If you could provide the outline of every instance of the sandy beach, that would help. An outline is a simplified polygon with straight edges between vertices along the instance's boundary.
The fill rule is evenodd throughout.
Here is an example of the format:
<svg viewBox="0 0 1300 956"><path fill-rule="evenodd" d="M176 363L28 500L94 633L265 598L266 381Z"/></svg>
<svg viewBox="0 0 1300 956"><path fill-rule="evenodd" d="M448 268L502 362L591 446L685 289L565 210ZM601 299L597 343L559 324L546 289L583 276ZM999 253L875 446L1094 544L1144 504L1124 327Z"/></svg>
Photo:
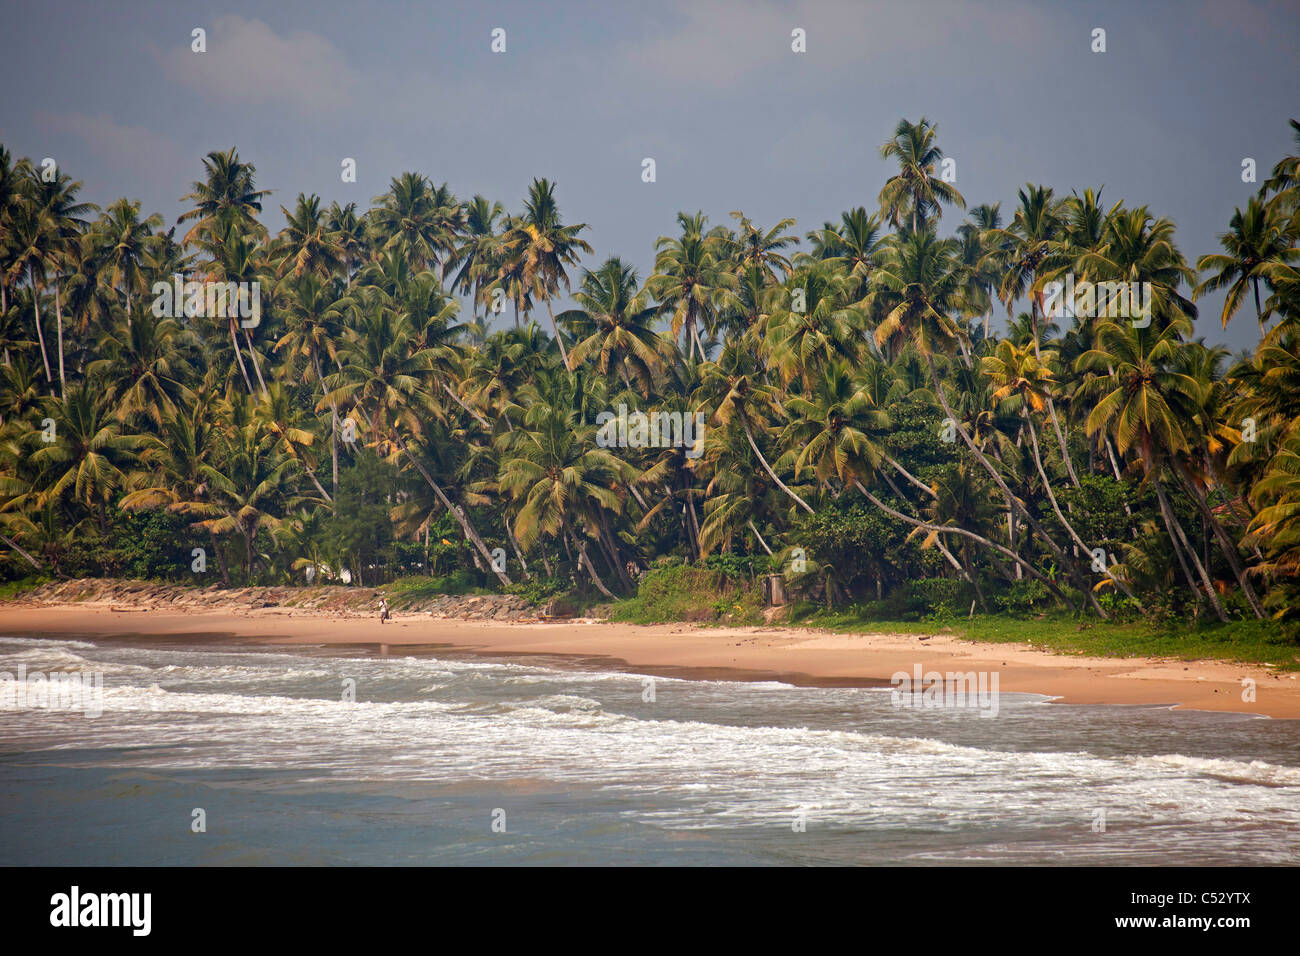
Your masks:
<svg viewBox="0 0 1300 956"><path fill-rule="evenodd" d="M1276 718L1300 718L1300 680L1295 673L1279 673L1274 668L1227 662L1140 658L1098 658L1050 653L1024 645L969 642L939 633L932 636L882 633L845 634L781 627L716 628L684 624L645 626L579 620L541 623L485 623L398 613L391 622L274 608L221 611L138 610L91 604L56 606L15 603L0 608L0 633L17 636L58 635L93 641L127 636L145 641L178 639L209 643L224 642L320 646L376 645L407 649L439 647L484 654L569 656L616 669L681 678L753 680L774 679L805 686L867 686L887 682L892 674L919 666L926 672L997 672L1001 691L1041 694L1071 704L1160 705L1198 710L1241 712ZM1255 680L1255 700L1243 700L1243 679Z"/></svg>

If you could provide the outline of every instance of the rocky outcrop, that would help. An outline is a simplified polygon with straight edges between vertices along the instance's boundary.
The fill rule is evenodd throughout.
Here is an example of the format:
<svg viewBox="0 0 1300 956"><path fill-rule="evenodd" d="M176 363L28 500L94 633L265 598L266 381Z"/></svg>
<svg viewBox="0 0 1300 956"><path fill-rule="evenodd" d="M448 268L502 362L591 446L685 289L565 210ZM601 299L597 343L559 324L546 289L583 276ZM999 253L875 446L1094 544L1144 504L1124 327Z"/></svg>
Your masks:
<svg viewBox="0 0 1300 956"><path fill-rule="evenodd" d="M330 585L317 587L255 587L224 589L219 586L199 587L113 579L80 579L48 583L22 594L17 601L30 604L76 604L105 606L136 610L172 610L181 609L241 611L270 608L358 618L378 616L381 589ZM444 595L407 601L390 596L389 600L395 614L422 614L437 618L489 621L535 620L546 615L520 595Z"/></svg>

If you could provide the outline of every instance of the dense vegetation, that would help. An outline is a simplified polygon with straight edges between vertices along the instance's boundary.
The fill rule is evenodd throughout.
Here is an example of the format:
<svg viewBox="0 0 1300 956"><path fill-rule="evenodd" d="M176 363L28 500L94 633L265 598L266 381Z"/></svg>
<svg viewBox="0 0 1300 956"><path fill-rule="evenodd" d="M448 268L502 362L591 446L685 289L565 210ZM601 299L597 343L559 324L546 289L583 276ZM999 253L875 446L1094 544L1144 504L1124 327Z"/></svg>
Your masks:
<svg viewBox="0 0 1300 956"><path fill-rule="evenodd" d="M123 198L99 211L70 177L0 153L0 573L9 580L36 573L264 583L331 579L345 570L359 584L428 574L452 590L508 586L540 598L576 588L602 600L634 593L644 570L684 565L754 583L775 569L799 595L830 607L857 605L883 616L1043 611L1153 620L1288 617L1300 587L1300 157L1285 157L1221 237L1222 251L1189 264L1175 243L1174 223L1141 207L1026 184L1007 216L998 204L975 206L948 236L940 218L966 201L942 176L933 125L902 121L881 153L899 166L869 207L854 208L801 237L790 218L765 229L738 212L730 228L682 212L679 234L657 239L654 273L644 280L616 256L582 270L585 225L563 223L551 182L534 180L519 215L479 195L465 202L418 173L402 173L367 211L300 194L274 237L259 221L266 195L236 151L209 153L176 229ZM597 442L598 414L626 409L705 415L700 445ZM157 307L177 275L182 282L259 283L260 320ZM1262 329L1259 347L1237 357L1191 336L1198 295L1226 288L1223 325L1244 309ZM1052 298L1052 282L1148 282L1150 312L1137 318L1090 300ZM1010 317L1005 338L989 332L997 309ZM679 574L657 583L682 589L697 579ZM556 314L553 304L571 290L576 307Z"/></svg>

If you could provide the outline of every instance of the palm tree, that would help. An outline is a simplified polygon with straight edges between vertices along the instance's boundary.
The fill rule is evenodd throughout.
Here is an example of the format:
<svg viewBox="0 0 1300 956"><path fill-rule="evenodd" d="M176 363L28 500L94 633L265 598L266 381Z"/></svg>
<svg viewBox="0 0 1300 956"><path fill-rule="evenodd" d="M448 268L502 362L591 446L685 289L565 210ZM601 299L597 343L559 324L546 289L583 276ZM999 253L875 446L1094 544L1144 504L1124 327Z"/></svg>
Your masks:
<svg viewBox="0 0 1300 956"><path fill-rule="evenodd" d="M697 350L702 361L707 357L699 333L701 327L708 329L714 325L720 313L736 305L735 292L738 287L737 278L721 255L719 236L702 234L703 216L691 217L679 212L677 220L684 230L680 238L661 237L656 243L655 271L647 281L648 291L660 300L661 311L670 315L670 326L673 337L684 334L688 356Z"/></svg>
<svg viewBox="0 0 1300 956"><path fill-rule="evenodd" d="M504 235L502 243L506 264L501 267L501 274L517 269L520 284L535 299L541 298L546 304L552 327L566 368L572 368L564 341L556 324L550 301L559 291L560 287L569 288L568 267L577 263L579 252L592 253L592 247L578 236L587 224L563 225L554 195L555 185L544 179L534 179L525 202L525 212Z"/></svg>
<svg viewBox="0 0 1300 956"><path fill-rule="evenodd" d="M935 144L936 128L923 117L917 125L900 119L891 140L882 145L880 152L883 159L897 158L900 171L889 178L878 196L882 214L897 228L903 215L910 215L910 229L915 231L924 226L932 215L936 218L941 215L941 204L955 204L964 209L966 201L957 190L935 174L935 165L942 162L943 152Z"/></svg>
<svg viewBox="0 0 1300 956"><path fill-rule="evenodd" d="M1083 581L1081 572L1016 495L952 409L938 374L935 354L953 355L962 333L950 314L961 307L961 274L954 266L956 240L938 238L929 230L918 233L900 233L876 276L877 291L871 296L887 314L875 331L877 346L907 342L926 363L934 393L955 430L999 488L1010 511L1017 512L1063 566L1072 568L1076 579ZM1096 611L1105 616L1092 594L1084 585L1085 594Z"/></svg>
<svg viewBox="0 0 1300 956"><path fill-rule="evenodd" d="M126 315L129 323L132 312L132 293L143 294L148 287L148 258L158 244L159 237L153 233L162 226L162 217L156 214L140 219L141 203L120 199L109 206L104 217L95 224L94 232L100 246L102 276L112 290L121 290L124 296Z"/></svg>
<svg viewBox="0 0 1300 956"><path fill-rule="evenodd" d="M760 465L778 488L808 514L815 513L806 501L779 478L762 452L755 436L755 430L767 433L766 420L774 411L776 403L774 389L758 380L754 369L731 352L725 350L719 362L704 364L699 388L694 400L698 407L712 410L711 419L721 426L739 425Z"/></svg>
<svg viewBox="0 0 1300 956"><path fill-rule="evenodd" d="M408 318L389 309L379 309L360 316L360 324L339 348L339 370L326 377L328 392L317 405L318 410L337 404L350 404L355 407L370 430L374 444L382 450L384 445L392 445L415 467L438 498L460 525L465 536L491 566L491 554L463 509L453 504L445 491L414 453L402 433L419 434L420 414L428 409L431 399L423 387L431 369L429 350L414 349L415 332ZM510 585L510 579L504 572L495 571L502 584Z"/></svg>
<svg viewBox="0 0 1300 956"><path fill-rule="evenodd" d="M389 191L373 200L377 204L370 212L371 224L384 249L399 250L413 270L422 270L436 263L441 253L454 251L455 236L447 231L447 221L455 215L446 207L453 205L459 207L443 187L436 190L425 176L413 172L406 172L392 180Z"/></svg>
<svg viewBox="0 0 1300 956"><path fill-rule="evenodd" d="M55 424L55 442L44 442L39 431L29 438L36 449L30 454L32 462L40 471L38 504L65 502L97 515L101 530L106 527L108 506L125 481L126 472L143 440L138 434L124 433L105 402L100 401L94 389L84 384L74 384L66 399L51 400L48 414Z"/></svg>
<svg viewBox="0 0 1300 956"><path fill-rule="evenodd" d="M782 219L772 228L766 231L755 225L741 211L732 211L731 216L738 220L739 229L733 244L732 257L736 264L737 273L746 269L757 269L768 284L781 281L792 272L791 262L780 250L798 244L798 237L783 234L796 223L793 218Z"/></svg>
<svg viewBox="0 0 1300 956"><path fill-rule="evenodd" d="M87 378L102 385L103 400L112 408L119 420L125 423L143 419L156 426L193 402L194 395L186 383L193 379L198 352L198 337L173 318L155 318L150 311L140 310L134 323L108 331L101 339L98 349L100 357L87 366Z"/></svg>
<svg viewBox="0 0 1300 956"><path fill-rule="evenodd" d="M450 287L464 294L471 294L476 312L484 287L495 274L500 265L501 251L501 239L496 230L496 221L504 215L504 209L500 202L490 201L476 194L465 206L466 227L462 243L444 264L443 275L444 281L454 269L455 273Z"/></svg>
<svg viewBox="0 0 1300 956"><path fill-rule="evenodd" d="M237 532L245 541L246 581L252 583L257 555L255 543L258 531L264 528L272 531L282 526L302 500L297 487L298 461L282 449L281 437L266 418L256 413L254 396L231 396L227 409L230 423L220 432L213 460L204 462L199 469L211 501L213 515L196 522L196 526L217 538Z"/></svg>
<svg viewBox="0 0 1300 956"><path fill-rule="evenodd" d="M503 446L498 481L500 489L519 506L513 529L523 549L528 550L539 538L560 536L575 543L580 564L586 570L597 589L612 599L615 595L606 587L587 551L587 538L602 540L613 571L625 577L612 534L608 532L607 514L621 511L621 503L613 485L631 478L631 469L608 449L597 446L594 438L595 426L584 424L572 410L558 409L540 402L529 407L521 428L502 436Z"/></svg>
<svg viewBox="0 0 1300 956"><path fill-rule="evenodd" d="M1169 364L1190 324L1185 318L1176 318L1163 328L1108 321L1099 328L1097 345L1078 359L1079 370L1113 370L1108 376L1092 380L1096 400L1085 424L1089 436L1102 429L1109 431L1121 456L1132 450L1139 454L1145 478L1155 488L1165 526L1193 594L1201 595L1187 564L1187 556L1195 566L1211 606L1221 620L1228 620L1209 576L1173 512L1159 476L1166 457L1189 451L1188 426L1194 419L1201 387L1194 378L1171 368Z"/></svg>
<svg viewBox="0 0 1300 956"><path fill-rule="evenodd" d="M1045 413L1050 396L1056 385L1050 366L1055 358L1055 352L1040 352L1041 359L1032 355L1028 349L1020 348L1005 340L998 344L995 353L982 359L981 370L997 389L991 396L994 403L1014 399L1018 402L1021 417L1029 433L1034 462L1055 515L1074 543L1085 552L1092 552L1062 511L1045 468L1033 416L1034 412ZM1132 600L1138 599L1110 567L1103 564L1104 573Z"/></svg>
<svg viewBox="0 0 1300 956"><path fill-rule="evenodd" d="M343 265L343 252L339 236L330 228L328 214L321 209L319 196L299 193L293 213L281 206L286 223L271 251L271 258L279 260L277 275L281 277L290 272L297 278L311 271L322 276L329 276Z"/></svg>
<svg viewBox="0 0 1300 956"><path fill-rule="evenodd" d="M206 236L213 241L221 241L235 228L239 235L250 234L256 237L265 234L265 229L255 216L262 212L262 201L271 191L255 189L255 166L241 161L234 147L225 152L212 151L203 160L205 180L192 182L192 192L181 197L181 201L193 202L195 207L179 216L178 222L194 221L194 225L181 241L187 246Z"/></svg>
<svg viewBox="0 0 1300 956"><path fill-rule="evenodd" d="M566 311L557 316L558 321L577 331L578 341L569 355L574 367L580 366L593 356L597 357L596 366L603 375L617 369L626 385L631 388L631 377L635 377L643 396L649 397L655 374L663 368L658 335L649 326L659 310L647 302L645 294L637 290L638 278L635 269L612 256L594 272L588 271L574 297L580 308Z"/></svg>
<svg viewBox="0 0 1300 956"><path fill-rule="evenodd" d="M1260 281L1268 279L1270 270L1300 258L1300 248L1296 248L1275 208L1262 202L1258 197L1251 197L1245 211L1235 209L1227 231L1219 236L1219 241L1226 253L1200 256L1197 263L1197 270L1214 273L1196 286L1195 295L1226 288L1227 292L1221 316L1224 329L1240 307L1248 286L1252 292L1262 335L1267 317L1261 302Z"/></svg>
<svg viewBox="0 0 1300 956"><path fill-rule="evenodd" d="M181 409L162 423L158 437L143 444L140 460L142 467L130 479L131 490L118 502L122 511L163 510L203 521L221 515L220 506L212 500L209 479L204 470L211 465L218 453L219 427L215 421L214 404L209 401L197 402L189 409ZM224 586L230 586L230 576L222 546L212 525L208 529Z"/></svg>
<svg viewBox="0 0 1300 956"><path fill-rule="evenodd" d="M288 277L280 282L276 289L277 305L285 319L286 330L275 346L276 351L287 350L286 357L291 363L294 358L303 358L302 380L318 383L323 398L328 392L325 381L324 368L328 364L332 369L337 359L337 343L344 327L348 310L355 302L349 296L335 297L336 288L309 273L298 279ZM331 419L331 471L333 498L337 498L339 474L338 431L340 426L337 403L330 403Z"/></svg>

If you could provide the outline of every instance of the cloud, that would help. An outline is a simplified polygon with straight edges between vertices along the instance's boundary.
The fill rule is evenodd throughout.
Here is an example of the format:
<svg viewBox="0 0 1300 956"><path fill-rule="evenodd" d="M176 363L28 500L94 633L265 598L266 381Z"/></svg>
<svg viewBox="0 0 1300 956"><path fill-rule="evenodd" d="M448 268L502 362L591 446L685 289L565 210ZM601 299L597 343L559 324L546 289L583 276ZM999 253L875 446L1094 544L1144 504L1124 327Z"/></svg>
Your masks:
<svg viewBox="0 0 1300 956"><path fill-rule="evenodd" d="M59 113L37 111L34 115L35 124L45 133L71 135L80 139L92 150L96 160L117 171L138 172L148 170L152 176L180 175L190 158L178 143L166 136L144 127L119 124L109 114Z"/></svg>
<svg viewBox="0 0 1300 956"><path fill-rule="evenodd" d="M281 105L316 114L345 110L352 104L358 76L345 64L343 55L325 36L303 31L279 35L263 21L235 16L218 16L207 31L205 53L195 53L189 46L156 52L165 75L215 101L230 105Z"/></svg>

